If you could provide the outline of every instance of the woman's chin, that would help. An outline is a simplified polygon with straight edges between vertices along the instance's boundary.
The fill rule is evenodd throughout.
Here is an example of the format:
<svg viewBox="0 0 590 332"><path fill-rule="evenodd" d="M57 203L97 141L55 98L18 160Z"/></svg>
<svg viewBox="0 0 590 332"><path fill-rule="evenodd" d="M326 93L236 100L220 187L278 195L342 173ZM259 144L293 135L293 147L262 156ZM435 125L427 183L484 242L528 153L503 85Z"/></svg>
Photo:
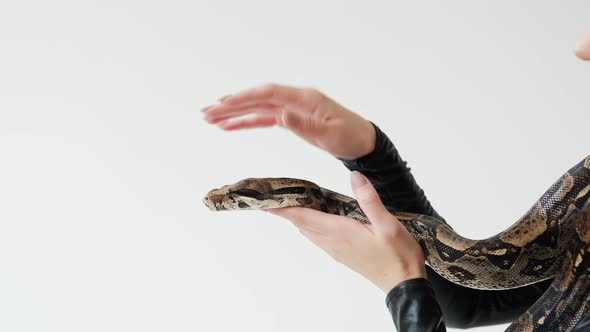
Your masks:
<svg viewBox="0 0 590 332"><path fill-rule="evenodd" d="M576 46L574 49L574 52L577 57L583 60L590 60L590 31L583 36L581 37Z"/></svg>

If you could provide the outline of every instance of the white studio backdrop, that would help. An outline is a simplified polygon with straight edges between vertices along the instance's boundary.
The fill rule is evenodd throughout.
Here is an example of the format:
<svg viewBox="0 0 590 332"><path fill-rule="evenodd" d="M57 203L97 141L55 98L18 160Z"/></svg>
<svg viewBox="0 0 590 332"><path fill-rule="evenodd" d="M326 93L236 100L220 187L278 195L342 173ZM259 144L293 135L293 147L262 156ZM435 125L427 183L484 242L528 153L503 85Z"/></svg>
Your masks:
<svg viewBox="0 0 590 332"><path fill-rule="evenodd" d="M200 201L209 189L247 177L282 176L306 178L328 188L350 194L348 171L337 161L280 128L227 133L206 124L198 110L222 95L267 82L314 87L377 124L391 137L436 209L464 236L482 239L501 231L518 219L562 173L589 153L590 64L576 60L571 51L577 35L590 26L590 3L586 1L425 1L421 2L381 1L348 2L338 1L43 1L0 1L0 331L392 331L393 326L381 291L307 242L287 221L262 212L212 213ZM505 325L474 329L478 332L503 330Z"/></svg>

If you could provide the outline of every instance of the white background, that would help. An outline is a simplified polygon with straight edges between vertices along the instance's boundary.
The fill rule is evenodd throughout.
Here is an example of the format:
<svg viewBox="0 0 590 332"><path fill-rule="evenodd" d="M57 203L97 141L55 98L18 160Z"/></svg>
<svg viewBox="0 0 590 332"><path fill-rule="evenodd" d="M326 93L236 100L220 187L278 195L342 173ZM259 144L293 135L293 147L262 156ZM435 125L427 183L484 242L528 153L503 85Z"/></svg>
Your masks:
<svg viewBox="0 0 590 332"><path fill-rule="evenodd" d="M300 177L350 195L348 171L337 161L280 128L226 133L203 122L199 109L223 95L266 82L315 87L352 110L377 123L391 137L435 207L462 235L481 239L501 231L518 219L562 173L588 154L590 66L574 58L571 51L577 36L590 25L589 1L433 1L427 2L375 1L352 2L335 1L36 1L0 1L0 331L392 331L393 326L381 291L307 242L286 220L260 212L212 213L200 203L207 190L247 177L270 176ZM499 331L498 326L473 331Z"/></svg>

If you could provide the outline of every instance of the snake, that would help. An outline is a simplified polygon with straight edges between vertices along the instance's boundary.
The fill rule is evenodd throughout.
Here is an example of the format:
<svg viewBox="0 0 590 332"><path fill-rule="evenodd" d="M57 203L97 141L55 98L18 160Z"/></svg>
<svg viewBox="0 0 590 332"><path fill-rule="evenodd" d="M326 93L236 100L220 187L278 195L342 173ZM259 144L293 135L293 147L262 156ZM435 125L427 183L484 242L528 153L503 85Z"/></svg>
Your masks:
<svg viewBox="0 0 590 332"><path fill-rule="evenodd" d="M390 211L401 223L418 243L423 251L427 264L439 275L450 281L466 287L489 290L511 289L553 278L550 286L537 301L508 326L507 331L545 332L562 331L571 331L580 320L590 314L590 156L587 156L555 181L522 217L502 232L485 239L475 240L460 236L447 224L431 216L401 211ZM363 224L371 224L355 199L319 186L307 180L292 178L248 178L210 191L203 199L204 204L213 211L228 211L290 207L305 207L331 214L350 217Z"/></svg>

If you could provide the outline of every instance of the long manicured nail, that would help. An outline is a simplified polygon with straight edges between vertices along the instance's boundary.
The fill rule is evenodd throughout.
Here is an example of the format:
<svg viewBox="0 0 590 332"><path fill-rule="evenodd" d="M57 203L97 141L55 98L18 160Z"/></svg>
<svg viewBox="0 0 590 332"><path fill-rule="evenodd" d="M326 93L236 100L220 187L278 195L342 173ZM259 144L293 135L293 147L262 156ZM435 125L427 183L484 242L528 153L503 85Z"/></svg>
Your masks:
<svg viewBox="0 0 590 332"><path fill-rule="evenodd" d="M216 105L210 105L208 106L207 106L201 109L201 112L205 112L214 106Z"/></svg>
<svg viewBox="0 0 590 332"><path fill-rule="evenodd" d="M351 182L354 187L359 187L364 185L369 182L368 181L366 177L364 175L357 171L353 171L351 174Z"/></svg>
<svg viewBox="0 0 590 332"><path fill-rule="evenodd" d="M223 96L217 100L220 102L223 102L224 101L233 95L229 94L224 96Z"/></svg>

